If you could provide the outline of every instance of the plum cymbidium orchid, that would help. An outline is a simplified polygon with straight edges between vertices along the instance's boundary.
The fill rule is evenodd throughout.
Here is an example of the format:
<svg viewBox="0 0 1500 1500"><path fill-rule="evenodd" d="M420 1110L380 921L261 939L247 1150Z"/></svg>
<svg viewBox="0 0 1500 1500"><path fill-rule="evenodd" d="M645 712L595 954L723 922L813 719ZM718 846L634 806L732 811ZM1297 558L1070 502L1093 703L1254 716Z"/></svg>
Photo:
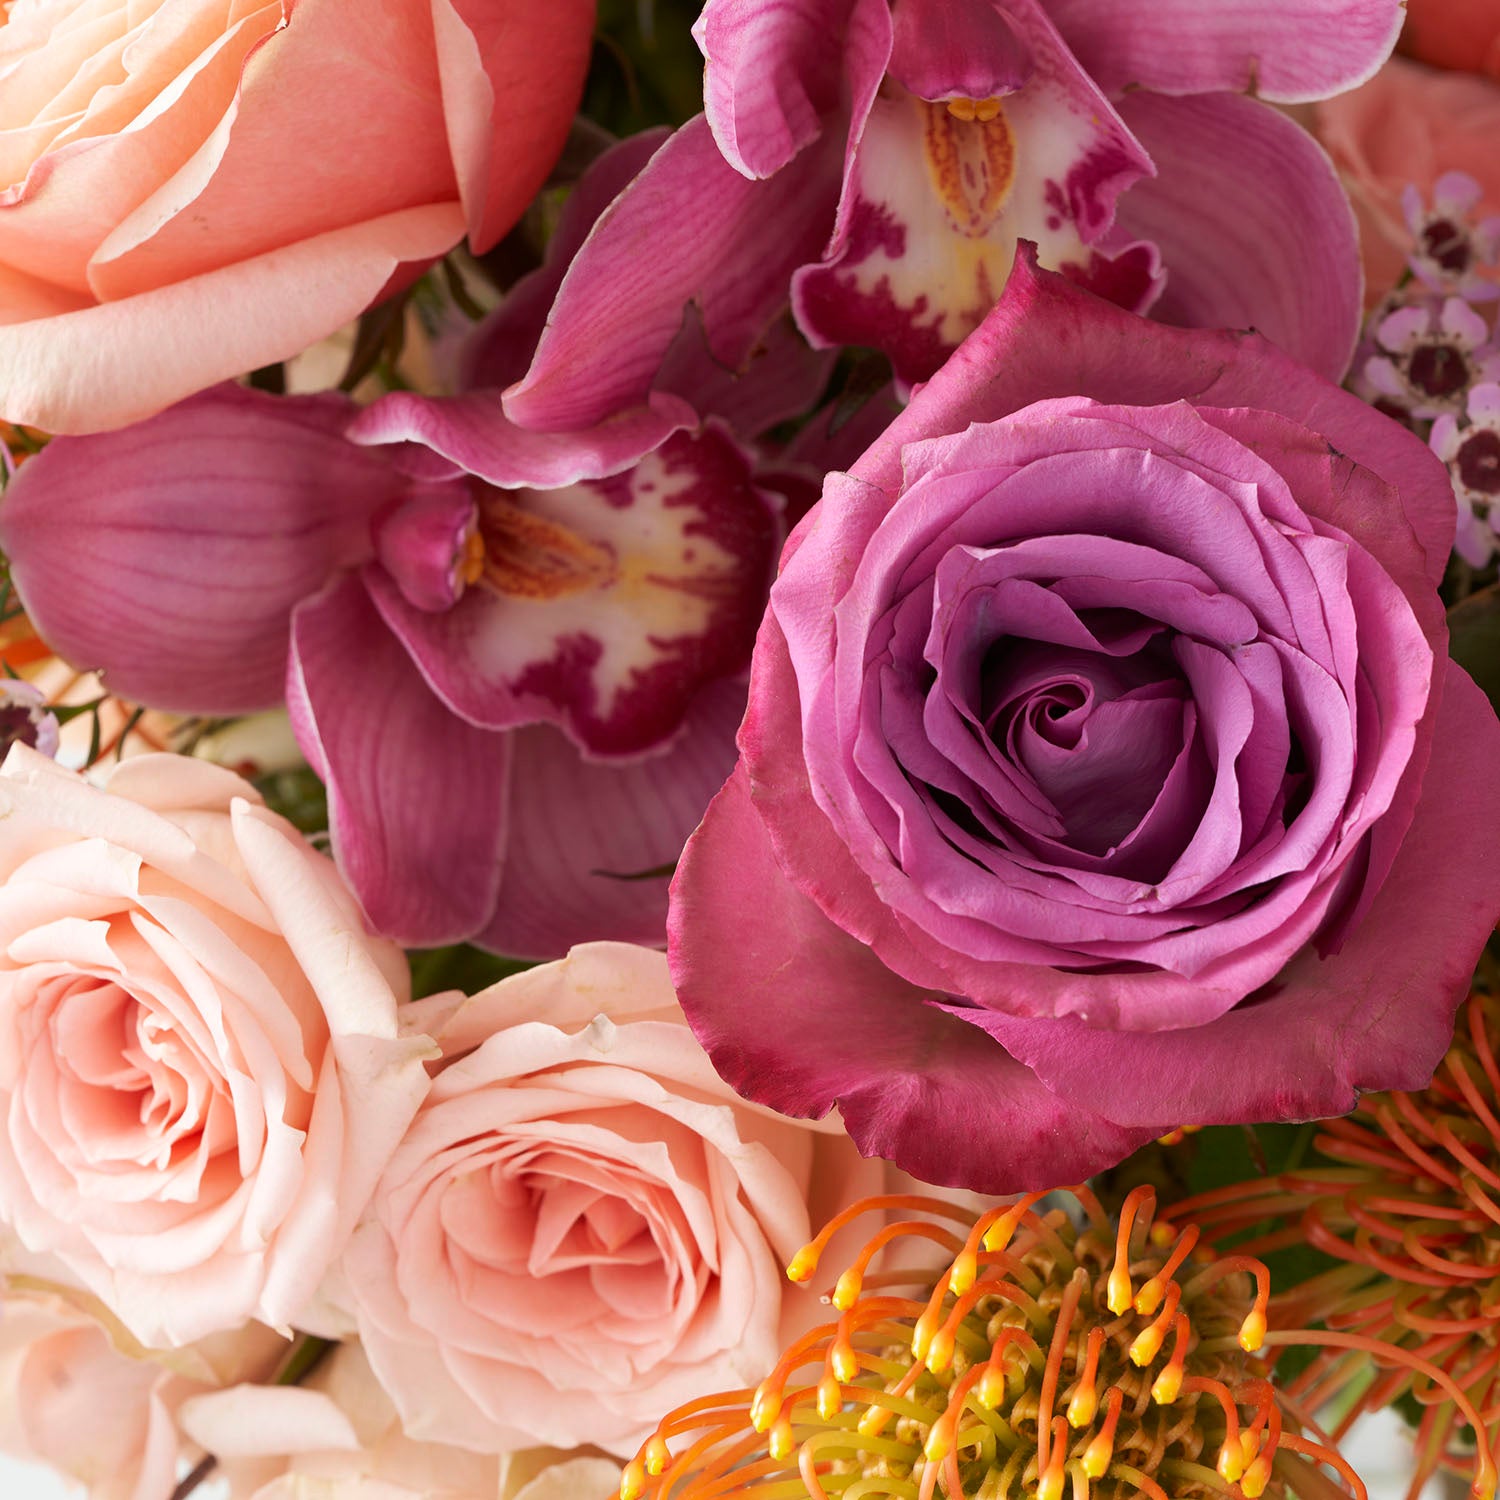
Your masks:
<svg viewBox="0 0 1500 1500"><path fill-rule="evenodd" d="M1378 1410L1408 1392L1423 1409L1417 1437L1418 1461L1409 1493L1412 1500L1439 1466L1494 1481L1494 1452L1500 1441L1500 1060L1500 997L1476 990L1459 1014L1454 1041L1428 1089L1366 1095L1352 1114L1320 1125L1315 1148L1337 1166L1310 1168L1224 1187L1174 1206L1172 1214L1189 1216L1215 1243L1233 1239L1238 1253L1263 1253L1287 1244L1307 1243L1344 1263L1276 1294L1269 1315L1282 1325L1317 1321L1328 1331L1311 1336L1327 1345L1286 1387L1287 1398L1309 1412L1338 1397L1346 1409L1333 1433L1340 1436L1362 1412ZM1390 1367L1372 1373L1370 1355Z"/></svg>
<svg viewBox="0 0 1500 1500"><path fill-rule="evenodd" d="M1183 325L1255 327L1331 378L1342 378L1358 330L1360 290L1356 240L1348 203L1326 158L1303 130L1261 100L1309 100L1365 79L1389 51L1401 24L1399 0L1352 0L1322 15L1292 0L1228 7L1181 0L880 0L709 0L693 31L706 57L705 110L666 141L604 215L567 274L530 371L506 393L507 413L523 427L547 432L597 422L649 392L688 304L700 309L709 346L725 366L743 367L789 302L802 332L816 345L879 348L905 384L927 380L998 299L1020 238L1036 243L1040 261L1126 307Z"/></svg>
<svg viewBox="0 0 1500 1500"><path fill-rule="evenodd" d="M1269 1277L1263 1264L1242 1255L1207 1257L1195 1229L1152 1224L1154 1192L1137 1187L1113 1222L1088 1188L1074 1187L1081 1215L1045 1205L1037 1192L977 1215L943 1200L901 1195L867 1200L835 1218L787 1267L793 1281L811 1279L831 1235L867 1210L887 1210L885 1222L836 1282L830 1299L838 1316L797 1339L758 1387L704 1397L668 1414L625 1470L618 1500L703 1500L730 1495L765 1500L863 1500L871 1496L991 1500L1126 1497L1332 1497L1346 1493L1319 1468L1328 1465L1363 1500L1361 1480L1332 1445L1304 1434L1282 1404L1259 1352L1267 1341ZM914 1240L930 1241L947 1263L921 1270L872 1265L888 1246Z"/></svg>

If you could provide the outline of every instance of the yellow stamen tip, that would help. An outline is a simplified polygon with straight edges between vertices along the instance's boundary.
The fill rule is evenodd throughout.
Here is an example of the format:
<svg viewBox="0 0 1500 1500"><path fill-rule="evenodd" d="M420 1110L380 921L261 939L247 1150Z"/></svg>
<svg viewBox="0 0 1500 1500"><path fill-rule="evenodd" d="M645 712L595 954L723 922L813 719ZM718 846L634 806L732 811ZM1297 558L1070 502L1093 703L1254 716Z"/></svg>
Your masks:
<svg viewBox="0 0 1500 1500"><path fill-rule="evenodd" d="M751 1425L757 1433L766 1433L775 1421L781 1409L783 1398L781 1390L763 1385L756 1390L752 1401L750 1413Z"/></svg>
<svg viewBox="0 0 1500 1500"><path fill-rule="evenodd" d="M1220 1448L1216 1467L1219 1475L1229 1483L1234 1483L1240 1478L1244 1471L1243 1457L1238 1444L1231 1444L1226 1441Z"/></svg>
<svg viewBox="0 0 1500 1500"><path fill-rule="evenodd" d="M1037 1500L1060 1500L1064 1479L1064 1472L1061 1467L1049 1465L1048 1469L1038 1480L1036 1492Z"/></svg>
<svg viewBox="0 0 1500 1500"><path fill-rule="evenodd" d="M1017 1216L1008 1212L996 1220L986 1231L982 1240L983 1248L990 1253L999 1252L1007 1246L1014 1230Z"/></svg>
<svg viewBox="0 0 1500 1500"><path fill-rule="evenodd" d="M1263 1457L1259 1457L1247 1467L1239 1482L1242 1493L1250 1500L1256 1500L1264 1491L1269 1480L1271 1469L1270 1463Z"/></svg>
<svg viewBox="0 0 1500 1500"><path fill-rule="evenodd" d="M645 1470L652 1476L661 1476L671 1464L672 1456L669 1448L660 1436L653 1436L646 1446L644 1458Z"/></svg>
<svg viewBox="0 0 1500 1500"><path fill-rule="evenodd" d="M945 1328L939 1330L931 1341L925 1360L926 1367L932 1374L941 1374L951 1365L956 1346L953 1334Z"/></svg>
<svg viewBox="0 0 1500 1500"><path fill-rule="evenodd" d="M1081 1460L1081 1465L1086 1476L1090 1479L1102 1478L1108 1470L1113 1451L1113 1443L1105 1441L1101 1433L1086 1449Z"/></svg>
<svg viewBox="0 0 1500 1500"><path fill-rule="evenodd" d="M889 1421L890 1413L888 1408L872 1406L861 1415L856 1425L858 1432L866 1437L878 1435Z"/></svg>
<svg viewBox="0 0 1500 1500"><path fill-rule="evenodd" d="M994 97L974 102L974 108L975 118L982 123L986 123L997 117L1001 110L1001 103L999 99Z"/></svg>
<svg viewBox="0 0 1500 1500"><path fill-rule="evenodd" d="M1093 1388L1076 1391L1069 1403L1066 1414L1070 1426L1077 1428L1085 1427L1093 1420L1097 1407L1097 1396Z"/></svg>
<svg viewBox="0 0 1500 1500"><path fill-rule="evenodd" d="M1117 1315L1123 1314L1130 1309L1133 1299L1133 1291L1128 1272L1116 1268L1108 1277L1106 1302L1111 1312Z"/></svg>
<svg viewBox="0 0 1500 1500"><path fill-rule="evenodd" d="M925 1312L918 1317L913 1327L911 1346L913 1358L924 1363L935 1332L937 1319L935 1314Z"/></svg>
<svg viewBox="0 0 1500 1500"><path fill-rule="evenodd" d="M838 1344L830 1351L829 1360L833 1376L842 1384L852 1383L859 1372L859 1362L854 1350L848 1344Z"/></svg>
<svg viewBox="0 0 1500 1500"><path fill-rule="evenodd" d="M1150 1315L1155 1313L1163 1300L1165 1288L1162 1282L1154 1276L1142 1285L1135 1295L1133 1305L1136 1312L1143 1315Z"/></svg>
<svg viewBox="0 0 1500 1500"><path fill-rule="evenodd" d="M976 117L977 110L976 101L963 97L958 97L946 101L946 106L949 114L956 119L963 121L973 121Z"/></svg>
<svg viewBox="0 0 1500 1500"><path fill-rule="evenodd" d="M768 1441L768 1451L771 1457L779 1462L784 1462L791 1457L796 1448L796 1444L791 1421L789 1415L782 1415L772 1427Z"/></svg>
<svg viewBox="0 0 1500 1500"><path fill-rule="evenodd" d="M1155 1357L1161 1348L1162 1336L1153 1325L1138 1335L1129 1348L1129 1355L1133 1363L1140 1367L1147 1366Z"/></svg>
<svg viewBox="0 0 1500 1500"><path fill-rule="evenodd" d="M858 1301L862 1288L862 1276L851 1268L842 1273L837 1282L831 1298L833 1305L840 1311L848 1311Z"/></svg>
<svg viewBox="0 0 1500 1500"><path fill-rule="evenodd" d="M978 1271L977 1256L964 1250L954 1262L949 1279L950 1291L956 1296L961 1296L973 1287Z"/></svg>
<svg viewBox="0 0 1500 1500"><path fill-rule="evenodd" d="M619 1500L636 1500L644 1492L647 1476L643 1465L639 1459L633 1459L625 1468L622 1474L619 1487Z"/></svg>
<svg viewBox="0 0 1500 1500"><path fill-rule="evenodd" d="M929 1462L938 1463L947 1456L952 1446L946 1421L940 1420L931 1427L924 1445L924 1456Z"/></svg>
<svg viewBox="0 0 1500 1500"><path fill-rule="evenodd" d="M1158 1375L1152 1387L1151 1394L1154 1401L1159 1405L1173 1404L1181 1391L1182 1374L1170 1365Z"/></svg>
<svg viewBox="0 0 1500 1500"><path fill-rule="evenodd" d="M988 1410L996 1410L1004 1400L1006 1393L1006 1381L1003 1372L991 1366L984 1371L974 1389L974 1394L981 1405Z"/></svg>
<svg viewBox="0 0 1500 1500"><path fill-rule="evenodd" d="M816 1403L820 1417L825 1421L831 1421L842 1410L843 1394L839 1382L831 1375L826 1374L820 1379L817 1389Z"/></svg>
<svg viewBox="0 0 1500 1500"><path fill-rule="evenodd" d="M1267 1330L1267 1320L1264 1314L1257 1309L1253 1309L1242 1322L1238 1337L1240 1345L1246 1352L1255 1352L1262 1346Z"/></svg>
<svg viewBox="0 0 1500 1500"><path fill-rule="evenodd" d="M810 1243L797 1252L786 1267L786 1274L789 1280L798 1283L807 1281L815 1272L820 1258L819 1251Z"/></svg>

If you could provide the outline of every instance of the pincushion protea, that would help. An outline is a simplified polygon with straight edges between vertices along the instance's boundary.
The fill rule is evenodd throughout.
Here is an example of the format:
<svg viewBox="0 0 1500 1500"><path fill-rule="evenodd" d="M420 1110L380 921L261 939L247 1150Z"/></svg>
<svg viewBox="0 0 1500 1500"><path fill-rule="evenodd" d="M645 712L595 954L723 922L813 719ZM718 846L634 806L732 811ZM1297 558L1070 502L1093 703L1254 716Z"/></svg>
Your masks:
<svg viewBox="0 0 1500 1500"><path fill-rule="evenodd" d="M1360 1414L1382 1408L1408 1392L1422 1408L1410 1500L1441 1465L1493 1484L1492 1452L1500 1441L1500 1061L1500 996L1476 989L1459 1013L1454 1041L1426 1090L1368 1094L1348 1117L1322 1122L1313 1145L1338 1166L1310 1168L1223 1187L1173 1206L1171 1215L1192 1219L1216 1245L1234 1239L1238 1251L1264 1254L1284 1245L1305 1242L1344 1263L1275 1296L1268 1315L1281 1328L1318 1321L1329 1331L1305 1336L1328 1346L1286 1386L1286 1399L1306 1411L1342 1396L1346 1412L1332 1431L1336 1440ZM1371 1376L1370 1355L1392 1367Z"/></svg>
<svg viewBox="0 0 1500 1500"><path fill-rule="evenodd" d="M665 1417L624 1472L618 1500L715 1500L722 1495L771 1500L862 1500L871 1496L990 1500L1124 1497L1335 1497L1346 1493L1320 1467L1331 1468L1359 1500L1366 1491L1351 1467L1309 1424L1294 1420L1269 1379L1270 1361L1257 1352L1290 1337L1267 1329L1270 1278L1263 1264L1239 1253L1210 1259L1199 1246L1199 1229L1151 1224L1155 1193L1145 1186L1130 1192L1115 1223L1087 1188L1073 1187L1077 1216L1036 1194L976 1215L944 1201L901 1195L867 1200L837 1217L790 1264L791 1280L808 1280L832 1234L865 1211L882 1211L887 1219L837 1282L829 1299L838 1316L795 1341L759 1386L693 1400ZM894 1241L930 1241L946 1263L924 1270L870 1266Z"/></svg>

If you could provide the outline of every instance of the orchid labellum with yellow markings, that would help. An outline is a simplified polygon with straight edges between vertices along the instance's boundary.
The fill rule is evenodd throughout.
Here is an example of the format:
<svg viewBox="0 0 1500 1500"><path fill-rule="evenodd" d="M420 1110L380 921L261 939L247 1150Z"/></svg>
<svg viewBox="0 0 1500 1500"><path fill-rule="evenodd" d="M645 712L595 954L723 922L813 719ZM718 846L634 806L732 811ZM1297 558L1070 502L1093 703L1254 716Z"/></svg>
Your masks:
<svg viewBox="0 0 1500 1500"><path fill-rule="evenodd" d="M1316 7L1276 0L1256 7L1090 0L708 0L694 32L706 57L705 112L674 134L602 218L568 273L531 370L506 396L508 414L524 427L552 431L589 424L644 397L689 303L700 309L710 348L724 365L742 367L789 298L801 330L816 346L871 346L887 354L905 385L927 380L996 302L1022 237L1038 245L1040 262L1127 308L1176 325L1254 327L1326 376L1342 377L1360 320L1360 273L1351 211L1328 161L1306 133L1265 102L1320 99L1367 79L1392 48L1401 20L1399 0L1352 0Z"/></svg>

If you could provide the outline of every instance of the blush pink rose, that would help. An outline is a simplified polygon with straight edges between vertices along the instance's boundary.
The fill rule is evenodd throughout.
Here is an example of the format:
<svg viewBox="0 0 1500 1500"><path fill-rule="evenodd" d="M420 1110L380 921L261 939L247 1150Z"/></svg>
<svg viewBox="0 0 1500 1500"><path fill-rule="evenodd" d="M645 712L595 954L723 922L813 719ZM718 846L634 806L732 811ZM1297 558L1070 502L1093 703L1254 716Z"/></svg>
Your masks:
<svg viewBox="0 0 1500 1500"><path fill-rule="evenodd" d="M1413 238L1402 211L1401 196L1406 185L1415 185L1430 205L1435 182L1447 172L1465 172L1480 184L1483 196L1472 212L1473 222L1500 213L1500 83L1462 73L1444 73L1395 57L1362 87L1316 105L1313 128L1340 171L1356 212L1366 279L1366 302L1371 305L1388 292L1402 275Z"/></svg>
<svg viewBox="0 0 1500 1500"><path fill-rule="evenodd" d="M449 1060L386 1172L344 1260L344 1276L366 1353L413 1438L499 1452L540 1444L568 1447L585 1442L628 1455L665 1410L709 1390L753 1383L772 1367L790 1319L806 1322L805 1298L787 1297L783 1266L823 1216L878 1184L877 1164L862 1162L846 1137L745 1104L716 1076L675 1004L663 954L627 945L601 942L575 948L567 958L507 979L470 1000L419 1002L415 1019L442 1042Z"/></svg>
<svg viewBox="0 0 1500 1500"><path fill-rule="evenodd" d="M574 1455L550 1449L532 1449L501 1457L411 1439L404 1433L395 1407L376 1379L357 1340L341 1344L298 1388L245 1384L190 1397L179 1409L179 1423L197 1449L215 1454L215 1477L226 1483L231 1500L304 1500L311 1493L323 1500L569 1500L602 1500L618 1487L621 1463L595 1453Z"/></svg>
<svg viewBox="0 0 1500 1500"><path fill-rule="evenodd" d="M13 0L0 17L0 417L65 433L120 426L229 376L300 353L469 234L476 249L486 249L513 223L546 176L572 118L589 52L593 0L393 0L377 6L325 0Z"/></svg>
<svg viewBox="0 0 1500 1500"><path fill-rule="evenodd" d="M405 997L405 963L398 948L371 938L332 866L234 774L188 757L151 755L123 762L99 788L19 745L0 771L0 1218L26 1252L23 1269L73 1281L96 1294L140 1342L176 1346L256 1319L282 1329L295 1322L343 1245L426 1088L427 1041L397 1037L397 999Z"/></svg>
<svg viewBox="0 0 1500 1500"><path fill-rule="evenodd" d="M202 1451L183 1441L174 1417L185 1401L247 1379L270 1377L287 1349L286 1341L257 1323L168 1354L143 1350L89 1298L34 1286L23 1294L7 1292L0 1314L0 1449L17 1458L43 1464L88 1487L90 1500L160 1500L173 1492L182 1463L192 1464Z"/></svg>

